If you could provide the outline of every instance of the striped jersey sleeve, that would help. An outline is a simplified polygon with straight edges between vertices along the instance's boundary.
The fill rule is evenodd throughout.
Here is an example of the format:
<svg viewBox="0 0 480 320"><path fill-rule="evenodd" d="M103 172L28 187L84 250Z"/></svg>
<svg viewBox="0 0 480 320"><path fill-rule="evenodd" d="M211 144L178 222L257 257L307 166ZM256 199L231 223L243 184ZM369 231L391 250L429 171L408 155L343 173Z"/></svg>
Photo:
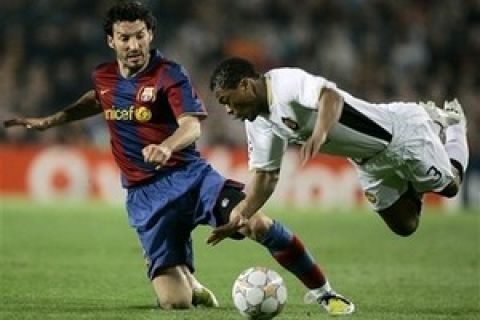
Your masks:
<svg viewBox="0 0 480 320"><path fill-rule="evenodd" d="M177 118L183 115L193 115L198 116L203 119L207 116L206 110L195 89L192 87L191 82L184 68L179 65L175 64L167 69L165 73L166 78L164 90L174 115Z"/></svg>

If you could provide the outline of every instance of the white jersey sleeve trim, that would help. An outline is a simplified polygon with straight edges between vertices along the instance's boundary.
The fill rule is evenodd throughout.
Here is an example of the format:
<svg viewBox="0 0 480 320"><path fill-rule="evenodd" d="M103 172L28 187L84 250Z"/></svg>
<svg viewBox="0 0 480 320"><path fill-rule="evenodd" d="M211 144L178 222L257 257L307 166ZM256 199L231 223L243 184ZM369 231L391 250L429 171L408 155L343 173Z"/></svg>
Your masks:
<svg viewBox="0 0 480 320"><path fill-rule="evenodd" d="M287 141L275 134L272 130L271 125L264 118L258 117L254 122L245 121L245 125L247 134L248 148L248 165L250 170L258 169L264 171L270 171L280 169L283 155L287 149Z"/></svg>

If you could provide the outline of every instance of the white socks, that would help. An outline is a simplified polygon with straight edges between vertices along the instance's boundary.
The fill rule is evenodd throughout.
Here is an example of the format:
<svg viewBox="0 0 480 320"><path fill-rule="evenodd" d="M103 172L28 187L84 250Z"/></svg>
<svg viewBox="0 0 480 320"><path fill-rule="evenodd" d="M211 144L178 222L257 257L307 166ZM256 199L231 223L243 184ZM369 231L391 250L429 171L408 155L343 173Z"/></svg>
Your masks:
<svg viewBox="0 0 480 320"><path fill-rule="evenodd" d="M446 140L445 147L446 151L450 158L457 161L461 164L463 169L464 174L468 165L469 155L469 151L467 142L466 131L466 127L465 123L461 123L449 126L446 130Z"/></svg>
<svg viewBox="0 0 480 320"><path fill-rule="evenodd" d="M332 291L332 289L328 281L327 279L327 281L322 287L315 289L313 289L308 292L307 293L304 298L304 303L309 304L316 303L320 297L321 297L327 293Z"/></svg>

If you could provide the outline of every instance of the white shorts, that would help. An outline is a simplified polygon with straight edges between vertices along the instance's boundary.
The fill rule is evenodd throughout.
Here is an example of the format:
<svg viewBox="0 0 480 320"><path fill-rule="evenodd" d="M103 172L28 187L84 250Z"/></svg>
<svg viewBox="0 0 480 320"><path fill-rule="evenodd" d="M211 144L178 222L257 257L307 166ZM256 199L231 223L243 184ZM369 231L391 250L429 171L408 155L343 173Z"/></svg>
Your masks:
<svg viewBox="0 0 480 320"><path fill-rule="evenodd" d="M420 195L426 192L439 192L452 182L454 177L450 161L445 149L439 138L433 130L433 122L424 109L416 104L392 103L387 105L391 112L393 126L392 135L392 140L385 150L360 165L356 165L358 170L360 183L368 200L376 211L380 211L389 207L397 201L403 193L407 191L409 182Z"/></svg>

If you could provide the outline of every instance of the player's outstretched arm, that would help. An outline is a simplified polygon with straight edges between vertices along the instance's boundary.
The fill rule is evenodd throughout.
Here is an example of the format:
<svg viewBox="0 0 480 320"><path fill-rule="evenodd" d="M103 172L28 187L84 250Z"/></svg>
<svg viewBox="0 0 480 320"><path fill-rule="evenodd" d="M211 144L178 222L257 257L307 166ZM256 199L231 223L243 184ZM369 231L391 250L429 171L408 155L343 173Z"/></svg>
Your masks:
<svg viewBox="0 0 480 320"><path fill-rule="evenodd" d="M256 170L254 176L253 181L249 184L249 188L244 199L236 206L240 207L243 216L248 219L256 213L260 209L261 209L266 202L270 197L275 189L279 178L280 169L276 169L278 170L264 171Z"/></svg>
<svg viewBox="0 0 480 320"><path fill-rule="evenodd" d="M335 91L326 87L320 95L318 103L318 113L314 129L312 135L307 140L300 150L301 161L303 165L318 153L322 145L325 143L328 133L334 124L337 123L341 115L343 108L343 98Z"/></svg>
<svg viewBox="0 0 480 320"><path fill-rule="evenodd" d="M208 244L215 245L224 239L241 229L246 224L247 220L255 214L266 202L270 197L274 190L278 181L280 170L275 170L273 171L256 171L252 182L249 186L245 199L238 203L236 207L232 211L230 215L230 219L228 223L213 230L207 241Z"/></svg>
<svg viewBox="0 0 480 320"><path fill-rule="evenodd" d="M64 109L56 113L49 116L37 118L17 118L6 120L3 124L5 128L17 126L22 126L30 129L43 130L66 123L83 119L101 113L102 109L96 98L94 90L90 90L84 94L75 102Z"/></svg>

